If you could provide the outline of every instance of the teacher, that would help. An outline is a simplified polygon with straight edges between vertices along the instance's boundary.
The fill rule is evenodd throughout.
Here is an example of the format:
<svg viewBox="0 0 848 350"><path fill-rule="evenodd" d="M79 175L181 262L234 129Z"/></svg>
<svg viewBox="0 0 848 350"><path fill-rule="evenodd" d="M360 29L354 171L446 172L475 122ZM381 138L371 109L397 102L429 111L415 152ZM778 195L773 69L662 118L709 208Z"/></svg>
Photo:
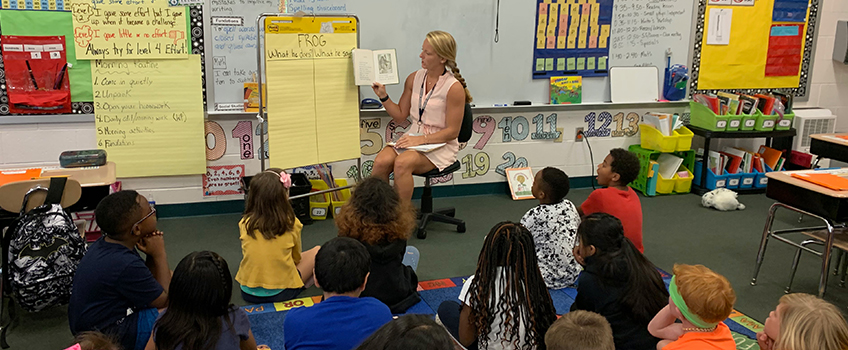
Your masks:
<svg viewBox="0 0 848 350"><path fill-rule="evenodd" d="M407 132L392 146L385 147L377 156L373 166L372 175L388 182L389 176L393 171L395 188L401 199L410 200L414 189L413 174L422 174L437 168L441 171L455 162L459 146L457 138L461 127L465 105L473 100L460 73L456 60L456 42L449 33L442 31L433 31L428 33L423 43L420 56L422 68L407 77L402 95L396 104L388 95L384 85L376 82L372 84L372 88L383 104L387 112L396 123L402 123L412 116L412 124ZM445 145L427 153L405 149L412 146L445 143Z"/></svg>

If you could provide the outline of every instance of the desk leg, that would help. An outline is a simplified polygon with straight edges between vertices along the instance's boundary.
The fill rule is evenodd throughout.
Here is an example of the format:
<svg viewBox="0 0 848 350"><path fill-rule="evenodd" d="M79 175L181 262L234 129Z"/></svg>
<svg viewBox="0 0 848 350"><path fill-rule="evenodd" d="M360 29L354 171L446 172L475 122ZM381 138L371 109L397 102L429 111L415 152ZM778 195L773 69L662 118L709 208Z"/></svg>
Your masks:
<svg viewBox="0 0 848 350"><path fill-rule="evenodd" d="M756 285L757 281L758 274L762 264L764 257L765 251L767 247L767 244L771 234L771 230L773 223L776 211L779 206L779 203L774 203L770 208L764 228L756 260L755 269L751 283L751 285Z"/></svg>
<svg viewBox="0 0 848 350"><path fill-rule="evenodd" d="M818 295L819 297L823 297L825 293L828 279L829 275L828 271L831 258L832 251L834 238L834 228L830 220L825 219L825 224L826 222L828 232L823 253L822 254L822 268L820 276L820 281Z"/></svg>

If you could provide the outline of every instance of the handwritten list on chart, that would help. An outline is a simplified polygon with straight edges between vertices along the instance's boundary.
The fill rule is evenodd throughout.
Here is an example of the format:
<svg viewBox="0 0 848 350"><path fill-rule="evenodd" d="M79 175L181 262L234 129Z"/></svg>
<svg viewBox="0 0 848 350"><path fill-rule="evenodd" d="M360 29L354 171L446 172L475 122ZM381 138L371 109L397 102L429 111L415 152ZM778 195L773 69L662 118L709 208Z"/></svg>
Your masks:
<svg viewBox="0 0 848 350"><path fill-rule="evenodd" d="M203 110L199 55L190 55L186 60L95 60L92 65L92 72L97 140L98 147L107 151L110 159L117 163L117 177L130 177L201 174L206 172Z"/></svg>
<svg viewBox="0 0 848 350"><path fill-rule="evenodd" d="M691 13L693 4L692 0L615 0L613 11L612 29L610 39L610 66L657 66L661 73L666 65L665 51L670 48L673 54L672 63L686 64L688 54L691 24Z"/></svg>
<svg viewBox="0 0 848 350"><path fill-rule="evenodd" d="M71 9L73 21L74 39L76 46L77 59L139 59L186 58L188 54L186 30L186 7L168 7L168 0L71 0Z"/></svg>

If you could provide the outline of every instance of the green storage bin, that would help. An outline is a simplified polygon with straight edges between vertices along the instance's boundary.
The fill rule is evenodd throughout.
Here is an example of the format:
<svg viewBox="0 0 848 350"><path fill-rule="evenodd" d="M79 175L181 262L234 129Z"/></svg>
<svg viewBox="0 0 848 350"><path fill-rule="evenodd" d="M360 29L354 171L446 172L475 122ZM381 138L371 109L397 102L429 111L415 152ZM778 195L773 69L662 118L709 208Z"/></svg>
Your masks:
<svg viewBox="0 0 848 350"><path fill-rule="evenodd" d="M773 131L776 124L777 116L775 115L763 115L761 112L757 111L757 120L755 124L754 130L759 131Z"/></svg>
<svg viewBox="0 0 848 350"><path fill-rule="evenodd" d="M737 131L741 129L742 119L743 121L743 116L741 115L728 115L728 123L726 127L726 131Z"/></svg>
<svg viewBox="0 0 848 350"><path fill-rule="evenodd" d="M745 131L753 131L757 121L757 116L755 115L743 115L742 122L740 128L740 130Z"/></svg>
<svg viewBox="0 0 848 350"><path fill-rule="evenodd" d="M647 196L652 196L655 194L649 194L647 186L648 182L648 173L650 170L650 160L656 161L663 152L647 149L636 144L629 146L628 150L636 155L640 163L640 171L637 179L630 183L629 186L641 192ZM682 192L675 189L684 189L677 178L670 179L658 178L656 192L665 194L674 193L688 193L689 191ZM695 158L695 150L690 150L674 152L667 152L684 159L681 169L685 168L686 170L694 168Z"/></svg>
<svg viewBox="0 0 848 350"><path fill-rule="evenodd" d="M774 129L777 130L788 130L792 128L792 126L794 118L794 113L786 113L788 114L784 114L783 118L777 118L776 121Z"/></svg>
<svg viewBox="0 0 848 350"><path fill-rule="evenodd" d="M727 127L729 116L723 116L717 115L704 105L690 100L690 125L696 126L711 131L725 131Z"/></svg>

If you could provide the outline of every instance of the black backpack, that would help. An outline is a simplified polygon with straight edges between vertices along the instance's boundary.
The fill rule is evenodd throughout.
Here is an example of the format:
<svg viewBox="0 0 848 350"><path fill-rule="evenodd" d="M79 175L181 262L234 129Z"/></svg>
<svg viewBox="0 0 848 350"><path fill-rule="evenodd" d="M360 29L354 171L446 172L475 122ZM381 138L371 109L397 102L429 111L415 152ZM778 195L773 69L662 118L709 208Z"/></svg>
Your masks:
<svg viewBox="0 0 848 350"><path fill-rule="evenodd" d="M85 242L69 214L64 211L60 204L65 184L67 178L52 178L44 204L24 213L29 195L39 189L31 189L24 198L20 216L7 232L6 238L9 248L8 252L9 282L17 301L22 308L31 312L37 312L54 305L68 304L70 297L74 273L86 250Z"/></svg>

